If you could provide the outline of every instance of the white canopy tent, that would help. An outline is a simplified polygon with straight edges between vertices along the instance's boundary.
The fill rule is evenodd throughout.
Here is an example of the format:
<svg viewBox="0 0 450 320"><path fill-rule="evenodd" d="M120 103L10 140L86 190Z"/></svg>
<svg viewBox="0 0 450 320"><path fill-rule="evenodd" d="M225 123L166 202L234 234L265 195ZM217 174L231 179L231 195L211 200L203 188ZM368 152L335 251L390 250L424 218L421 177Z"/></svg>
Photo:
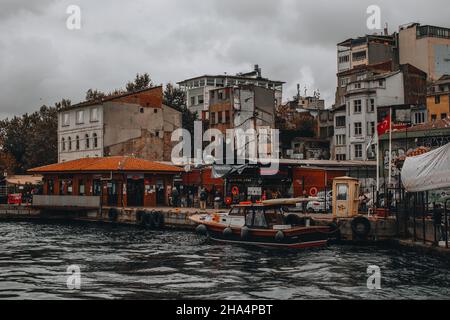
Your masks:
<svg viewBox="0 0 450 320"><path fill-rule="evenodd" d="M424 154L418 156L406 158L401 172L403 184L407 192L422 192L446 188L450 188L450 144L449 144Z"/></svg>

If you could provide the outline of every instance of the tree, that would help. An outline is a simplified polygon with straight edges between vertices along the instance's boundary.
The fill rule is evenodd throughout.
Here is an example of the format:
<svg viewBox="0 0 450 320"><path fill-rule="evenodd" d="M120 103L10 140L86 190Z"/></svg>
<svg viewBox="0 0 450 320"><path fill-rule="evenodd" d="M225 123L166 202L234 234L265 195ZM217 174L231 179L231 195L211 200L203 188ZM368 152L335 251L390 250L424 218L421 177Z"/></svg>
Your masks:
<svg viewBox="0 0 450 320"><path fill-rule="evenodd" d="M96 89L89 89L86 93L86 98L85 96L86 101L94 101L103 99L106 95L106 94Z"/></svg>
<svg viewBox="0 0 450 320"><path fill-rule="evenodd" d="M174 84L168 83L165 88L163 95L164 104L172 107L182 113L182 127L190 132L193 137L194 131L194 122L199 119L197 113L193 113L187 108L185 103L186 101L186 96L185 91L179 88L174 87Z"/></svg>
<svg viewBox="0 0 450 320"><path fill-rule="evenodd" d="M126 84L126 91L129 92L133 92L141 90L152 87L153 83L148 73L141 74L137 73L139 74L136 74L135 80Z"/></svg>

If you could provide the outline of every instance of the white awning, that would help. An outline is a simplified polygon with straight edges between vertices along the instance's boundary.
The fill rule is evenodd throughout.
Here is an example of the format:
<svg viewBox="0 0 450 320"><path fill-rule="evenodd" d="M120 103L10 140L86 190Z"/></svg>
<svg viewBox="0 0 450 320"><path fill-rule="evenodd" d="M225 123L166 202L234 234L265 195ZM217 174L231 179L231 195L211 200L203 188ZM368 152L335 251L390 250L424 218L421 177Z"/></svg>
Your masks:
<svg viewBox="0 0 450 320"><path fill-rule="evenodd" d="M450 143L444 146L419 156L411 157L406 158L405 162L402 169L401 174L402 182L407 192L420 192L441 189L450 187Z"/></svg>

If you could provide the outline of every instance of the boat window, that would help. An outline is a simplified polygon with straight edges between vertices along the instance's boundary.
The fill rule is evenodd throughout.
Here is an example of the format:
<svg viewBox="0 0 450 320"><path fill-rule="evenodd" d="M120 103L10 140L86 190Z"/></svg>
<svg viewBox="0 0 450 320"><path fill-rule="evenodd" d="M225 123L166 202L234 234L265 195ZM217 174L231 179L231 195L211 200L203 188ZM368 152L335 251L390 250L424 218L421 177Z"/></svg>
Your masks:
<svg viewBox="0 0 450 320"><path fill-rule="evenodd" d="M340 201L346 201L348 196L348 185L346 184L338 184L337 187L337 200Z"/></svg>
<svg viewBox="0 0 450 320"><path fill-rule="evenodd" d="M244 216L244 212L243 208L237 207L235 207L230 210L229 215L236 216Z"/></svg>
<svg viewBox="0 0 450 320"><path fill-rule="evenodd" d="M252 226L253 218L253 212L251 209L249 211L248 209L245 216L246 226Z"/></svg>
<svg viewBox="0 0 450 320"><path fill-rule="evenodd" d="M259 209L255 209L253 225L253 227L260 228L267 228L267 225L264 213L264 210L261 208L257 208Z"/></svg>
<svg viewBox="0 0 450 320"><path fill-rule="evenodd" d="M282 225L283 223L279 210L274 208L270 208L265 210L267 221L267 222L269 226L278 225Z"/></svg>

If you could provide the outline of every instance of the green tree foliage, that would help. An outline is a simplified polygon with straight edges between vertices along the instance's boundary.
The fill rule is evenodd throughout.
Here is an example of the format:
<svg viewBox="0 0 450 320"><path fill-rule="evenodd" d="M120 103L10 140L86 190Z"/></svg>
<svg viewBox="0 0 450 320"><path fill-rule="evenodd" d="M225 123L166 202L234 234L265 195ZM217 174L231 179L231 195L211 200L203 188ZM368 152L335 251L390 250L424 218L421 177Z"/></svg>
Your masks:
<svg viewBox="0 0 450 320"><path fill-rule="evenodd" d="M57 116L58 110L70 105L70 101L64 99L60 102L56 103L54 107L42 106L39 111L21 116L16 116L11 119L7 119L0 121L0 136L3 143L2 149L3 157L8 164L10 172L21 174L25 173L29 169L57 162L57 148L58 144L57 137L57 127L58 123Z"/></svg>
<svg viewBox="0 0 450 320"><path fill-rule="evenodd" d="M176 87L172 84L168 83L165 88L163 95L164 100L164 104L172 107L182 113L182 124L183 128L189 131L193 136L194 132L194 123L198 118L197 113L193 113L187 108L185 103L186 99L185 91L181 89Z"/></svg>
<svg viewBox="0 0 450 320"><path fill-rule="evenodd" d="M133 92L141 90L152 87L153 83L148 73L141 74L137 73L134 81L126 83L126 91L129 92Z"/></svg>
<svg viewBox="0 0 450 320"><path fill-rule="evenodd" d="M94 101L103 99L106 95L106 94L96 89L89 89L86 93L86 98L85 96L86 101Z"/></svg>

